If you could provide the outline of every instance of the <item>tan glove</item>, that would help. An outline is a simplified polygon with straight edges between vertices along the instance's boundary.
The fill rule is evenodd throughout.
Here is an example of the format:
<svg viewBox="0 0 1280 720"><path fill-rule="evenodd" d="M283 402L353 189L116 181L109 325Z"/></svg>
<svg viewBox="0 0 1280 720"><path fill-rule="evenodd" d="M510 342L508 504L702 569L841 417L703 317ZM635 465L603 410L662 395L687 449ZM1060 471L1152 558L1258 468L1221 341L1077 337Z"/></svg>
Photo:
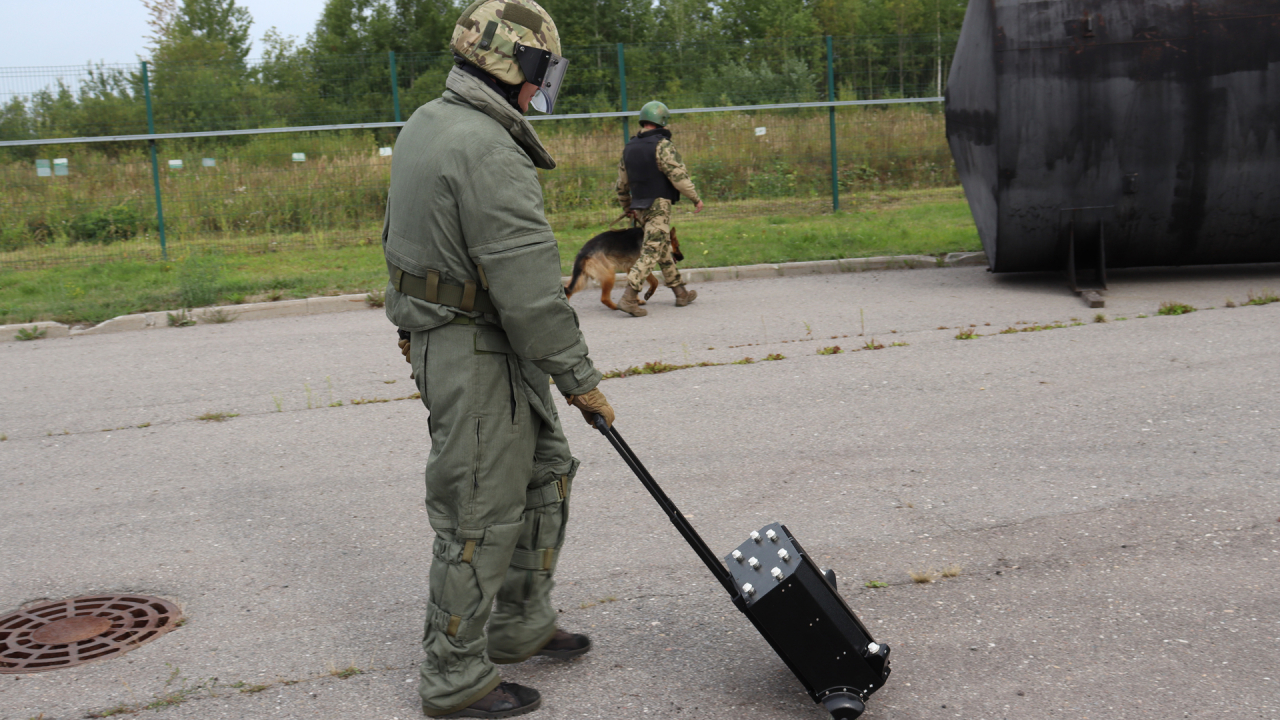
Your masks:
<svg viewBox="0 0 1280 720"><path fill-rule="evenodd" d="M587 394L566 397L568 404L578 408L589 425L594 425L594 419L597 414L603 416L608 426L612 427L615 417L615 412L599 388L590 390Z"/></svg>

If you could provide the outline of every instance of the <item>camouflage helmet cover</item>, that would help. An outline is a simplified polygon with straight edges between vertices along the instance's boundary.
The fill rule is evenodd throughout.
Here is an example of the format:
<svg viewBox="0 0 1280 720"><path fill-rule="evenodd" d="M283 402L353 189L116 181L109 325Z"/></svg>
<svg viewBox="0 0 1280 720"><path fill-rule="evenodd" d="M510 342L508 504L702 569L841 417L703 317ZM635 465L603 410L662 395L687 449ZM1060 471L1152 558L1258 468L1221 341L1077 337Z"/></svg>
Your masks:
<svg viewBox="0 0 1280 720"><path fill-rule="evenodd" d="M527 81L515 57L516 43L548 51L557 57L561 52L558 31L551 16L538 4L532 0L474 0L458 19L451 39L451 49L457 54L504 83L516 86Z"/></svg>
<svg viewBox="0 0 1280 720"><path fill-rule="evenodd" d="M670 112L668 108L664 103L655 100L646 104L641 108L639 116L639 121L652 123L660 127L666 127L670 121Z"/></svg>

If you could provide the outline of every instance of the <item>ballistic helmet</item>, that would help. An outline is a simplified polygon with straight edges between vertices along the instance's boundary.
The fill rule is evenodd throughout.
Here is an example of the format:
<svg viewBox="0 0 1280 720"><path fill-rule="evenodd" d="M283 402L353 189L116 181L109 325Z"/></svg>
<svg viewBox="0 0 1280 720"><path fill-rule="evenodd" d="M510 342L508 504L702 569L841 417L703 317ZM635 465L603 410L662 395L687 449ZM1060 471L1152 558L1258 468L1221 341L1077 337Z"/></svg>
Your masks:
<svg viewBox="0 0 1280 720"><path fill-rule="evenodd" d="M569 62L560 55L561 49L559 34L552 18L541 6L532 0L473 0L458 20L452 36L451 48L455 54L505 84L517 86L527 82L540 87L529 104L540 112L552 113Z"/></svg>
<svg viewBox="0 0 1280 720"><path fill-rule="evenodd" d="M651 101L643 106L639 115L639 121L652 123L660 127L666 127L670 121L670 112L667 106L663 103L659 101Z"/></svg>

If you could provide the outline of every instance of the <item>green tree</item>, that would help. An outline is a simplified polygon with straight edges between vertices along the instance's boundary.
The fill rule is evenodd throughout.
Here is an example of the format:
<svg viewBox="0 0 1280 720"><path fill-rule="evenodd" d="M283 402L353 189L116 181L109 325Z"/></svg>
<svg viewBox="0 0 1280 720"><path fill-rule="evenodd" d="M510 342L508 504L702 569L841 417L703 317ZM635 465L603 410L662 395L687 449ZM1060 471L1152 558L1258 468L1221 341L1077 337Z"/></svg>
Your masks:
<svg viewBox="0 0 1280 720"><path fill-rule="evenodd" d="M650 0L540 0L540 4L554 18L564 52L571 63L562 102L556 107L562 112L616 111L620 108L620 92L616 44L638 44L650 40L656 24L656 12ZM632 77L633 62L639 67L644 59L627 51L628 78Z"/></svg>
<svg viewBox="0 0 1280 720"><path fill-rule="evenodd" d="M887 93L901 97L915 95L934 95L946 71L962 21L966 5L965 0L814 0L813 12L822 33L836 37L837 77L842 99L882 97Z"/></svg>
<svg viewBox="0 0 1280 720"><path fill-rule="evenodd" d="M619 43L640 43L650 39L656 23L656 12L651 0L545 0L540 3L553 17L560 35L562 46L580 48L596 45L615 45Z"/></svg>
<svg viewBox="0 0 1280 720"><path fill-rule="evenodd" d="M317 23L316 28L310 42L318 57L346 56L390 50L394 28L390 6L384 0L328 0Z"/></svg>
<svg viewBox="0 0 1280 720"><path fill-rule="evenodd" d="M393 45L390 49L408 53L446 53L456 22L464 8L449 0L394 0L394 21L400 46Z"/></svg>
<svg viewBox="0 0 1280 720"><path fill-rule="evenodd" d="M753 66L745 62L728 64L721 72L723 94L734 104L757 104L791 102L809 102L817 99L818 77L803 60L796 57L784 58L776 71L767 61L761 60Z"/></svg>
<svg viewBox="0 0 1280 720"><path fill-rule="evenodd" d="M720 39L721 24L714 6L710 0L659 0L655 8L656 24L654 39L659 42L678 43L705 42Z"/></svg>
<svg viewBox="0 0 1280 720"><path fill-rule="evenodd" d="M160 45L152 55L154 67L151 77L153 107L158 131L179 132L240 128L246 125L259 124L258 119L247 117L247 105L250 95L247 90L246 68L237 52L222 41L181 35Z"/></svg>
<svg viewBox="0 0 1280 720"><path fill-rule="evenodd" d="M32 137L31 120L27 113L26 104L22 97L12 96L0 110L0 140L24 140Z"/></svg>
<svg viewBox="0 0 1280 720"><path fill-rule="evenodd" d="M813 37L819 34L819 27L809 2L793 0L719 0L717 4L727 33L736 40Z"/></svg>
<svg viewBox="0 0 1280 720"><path fill-rule="evenodd" d="M732 50L723 37L720 19L712 0L658 0L655 10L655 25L652 44L628 55L629 85L636 96L634 106L650 99L659 99L673 107L694 107L715 101L721 92L710 90Z"/></svg>
<svg viewBox="0 0 1280 720"><path fill-rule="evenodd" d="M182 4L174 18L169 37L202 39L212 44L220 43L225 45L227 54L236 61L243 64L250 50L250 30L253 20L247 8L236 5L235 0L182 0Z"/></svg>
<svg viewBox="0 0 1280 720"><path fill-rule="evenodd" d="M145 101L142 93L140 72L136 71L127 72L119 68L107 68L100 66L87 68L86 76L81 82L78 93L78 126L75 133L82 136L123 133L132 134L146 131ZM130 147L128 143L122 144L109 143L101 149L113 156Z"/></svg>
<svg viewBox="0 0 1280 720"><path fill-rule="evenodd" d="M764 103L779 102L801 97L808 98L814 93L817 75L812 69L822 63L825 51L809 1L792 0L717 0L718 11L725 31L737 49L723 67L724 78L711 78L712 85L721 93L720 101L739 98L738 102Z"/></svg>
<svg viewBox="0 0 1280 720"><path fill-rule="evenodd" d="M60 78L53 87L44 89L33 94L28 107L29 117L24 125L38 137L83 137L116 134L128 134L146 132L145 105L142 101L139 75L118 69L90 65L75 91ZM96 148L112 155L122 149L113 142Z"/></svg>
<svg viewBox="0 0 1280 720"><path fill-rule="evenodd" d="M450 0L328 0L309 43L318 55L327 56L385 53L389 51L416 53L434 53L447 51L455 22L462 10Z"/></svg>
<svg viewBox="0 0 1280 720"><path fill-rule="evenodd" d="M253 114L260 124L297 125L323 124L330 121L325 120L318 79L315 74L311 47L298 44L296 39L282 35L273 27L266 32L262 40L263 47L260 60L252 71L254 98Z"/></svg>
<svg viewBox="0 0 1280 720"><path fill-rule="evenodd" d="M149 41L148 49L153 52L162 42L171 39L178 9L176 0L141 0L141 3L148 12L147 26L151 29L151 33L143 37Z"/></svg>
<svg viewBox="0 0 1280 720"><path fill-rule="evenodd" d="M416 99L436 97L442 89L441 78L451 62L448 47L455 22L462 10L451 0L328 0L308 44L316 78L325 101L342 121L391 120L393 109L388 51L397 52L397 82L403 92L402 106L411 112ZM416 79L421 77L432 86L425 91L413 91Z"/></svg>
<svg viewBox="0 0 1280 720"><path fill-rule="evenodd" d="M960 29L967 4L964 0L814 0L812 10L822 34L835 36L914 35L956 35Z"/></svg>
<svg viewBox="0 0 1280 720"><path fill-rule="evenodd" d="M251 101L255 94L250 87L246 59L250 49L249 31L252 19L247 8L237 6L234 0L180 0L142 0L150 15L152 72L151 77L153 106L158 128L170 131L184 131L235 128L258 123L258 119L249 117Z"/></svg>

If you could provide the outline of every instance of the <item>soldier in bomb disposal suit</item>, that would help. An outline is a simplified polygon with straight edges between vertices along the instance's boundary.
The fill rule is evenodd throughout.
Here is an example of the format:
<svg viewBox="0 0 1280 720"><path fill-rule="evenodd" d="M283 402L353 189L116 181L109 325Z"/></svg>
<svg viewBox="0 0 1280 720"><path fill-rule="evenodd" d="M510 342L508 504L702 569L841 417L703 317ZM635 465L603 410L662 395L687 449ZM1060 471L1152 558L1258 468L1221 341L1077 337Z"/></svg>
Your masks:
<svg viewBox="0 0 1280 720"><path fill-rule="evenodd" d="M670 237L670 223L673 204L683 196L695 203L695 212L701 212L703 206L686 167L671 140L670 113L666 105L655 100L644 105L639 114L641 131L626 144L619 164L616 190L618 199L629 215L644 225L644 241L642 253L628 274L628 286L616 307L637 318L648 314L640 305L638 294L642 285L656 266L661 268L664 284L674 291L677 307L687 306L696 299L697 293L686 288L672 256Z"/></svg>
<svg viewBox="0 0 1280 720"><path fill-rule="evenodd" d="M400 332L400 344L427 410L431 446L425 473L427 518L435 533L418 692L424 714L433 717L508 717L536 710L541 700L537 690L501 680L496 664L517 663L536 655L568 660L592 649L588 636L560 630L550 594L566 526L572 483L580 462L572 456L552 400L549 381L590 422L598 413L611 424L615 413L596 386L601 379L561 285L558 246L543 212L543 200L536 168L553 169L556 164L523 114L531 107L551 113L567 66L553 19L533 0L474 0L459 19L450 43L456 59L442 96L416 110L397 138L382 242L390 278L385 313Z"/></svg>

